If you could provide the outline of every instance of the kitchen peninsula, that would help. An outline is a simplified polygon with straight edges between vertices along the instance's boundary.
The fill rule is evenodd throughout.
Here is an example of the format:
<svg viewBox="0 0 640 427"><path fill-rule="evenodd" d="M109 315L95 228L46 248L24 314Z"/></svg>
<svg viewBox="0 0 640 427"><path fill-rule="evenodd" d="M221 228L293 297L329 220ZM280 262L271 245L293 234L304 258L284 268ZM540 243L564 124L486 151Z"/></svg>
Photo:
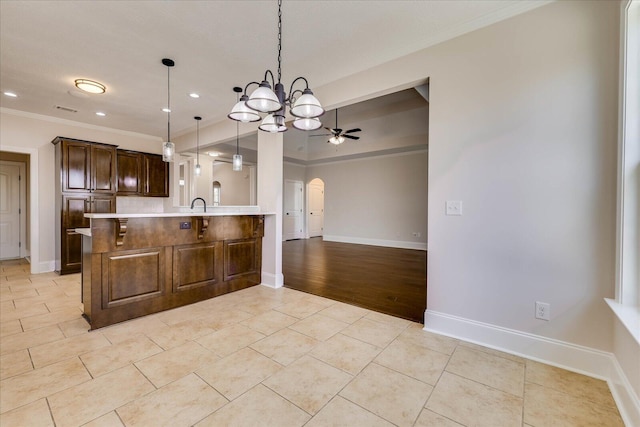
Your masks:
<svg viewBox="0 0 640 427"><path fill-rule="evenodd" d="M200 301L259 284L261 280L262 238L264 234L264 217L267 213L239 211L234 213L222 210L210 213L191 213L187 212L140 214L106 213L85 215L91 222L91 228L76 230L83 235L82 252L82 298L85 315L93 329L99 328L123 321Z"/></svg>

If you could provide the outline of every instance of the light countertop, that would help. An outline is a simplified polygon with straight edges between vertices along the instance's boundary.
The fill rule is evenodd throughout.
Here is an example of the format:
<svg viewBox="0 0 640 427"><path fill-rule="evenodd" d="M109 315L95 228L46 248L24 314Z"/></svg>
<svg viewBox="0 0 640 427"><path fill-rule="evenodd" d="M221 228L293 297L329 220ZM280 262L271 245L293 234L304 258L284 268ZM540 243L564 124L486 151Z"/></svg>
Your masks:
<svg viewBox="0 0 640 427"><path fill-rule="evenodd" d="M171 212L169 213L103 213L85 214L85 218L96 219L123 218L150 218L155 217L159 218L170 217L217 216L245 216L268 215L275 215L275 212Z"/></svg>

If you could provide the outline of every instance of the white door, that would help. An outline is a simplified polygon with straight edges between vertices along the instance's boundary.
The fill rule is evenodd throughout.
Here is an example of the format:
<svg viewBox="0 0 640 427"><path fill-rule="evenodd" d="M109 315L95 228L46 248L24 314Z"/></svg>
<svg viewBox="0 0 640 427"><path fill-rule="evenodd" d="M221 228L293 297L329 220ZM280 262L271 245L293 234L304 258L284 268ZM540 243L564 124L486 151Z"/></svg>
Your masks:
<svg viewBox="0 0 640 427"><path fill-rule="evenodd" d="M309 237L323 236L324 218L324 183L318 179L313 179L309 185L309 214L308 218L309 228Z"/></svg>
<svg viewBox="0 0 640 427"><path fill-rule="evenodd" d="M24 180L21 178L25 176L25 164L18 162L0 161L0 259L5 259L18 258L23 256L25 252L22 241L25 239L26 231L26 226L24 218L26 217L26 193Z"/></svg>
<svg viewBox="0 0 640 427"><path fill-rule="evenodd" d="M303 215L302 211L303 189L303 184L301 181L285 180L284 185L284 204L283 227L283 240L289 240L302 238L304 236L303 231Z"/></svg>

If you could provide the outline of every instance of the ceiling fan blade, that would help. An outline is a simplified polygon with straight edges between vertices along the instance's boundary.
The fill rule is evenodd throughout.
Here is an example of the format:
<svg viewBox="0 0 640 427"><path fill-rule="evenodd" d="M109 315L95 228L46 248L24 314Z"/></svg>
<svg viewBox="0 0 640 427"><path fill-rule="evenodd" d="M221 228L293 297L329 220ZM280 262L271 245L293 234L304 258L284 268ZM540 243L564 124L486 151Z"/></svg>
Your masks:
<svg viewBox="0 0 640 427"><path fill-rule="evenodd" d="M345 138L356 140L360 139L360 137L356 136L349 135L343 134L342 136Z"/></svg>
<svg viewBox="0 0 640 427"><path fill-rule="evenodd" d="M350 133L356 132L360 132L362 130L359 128L353 128L355 129L350 129L344 132L345 134Z"/></svg>

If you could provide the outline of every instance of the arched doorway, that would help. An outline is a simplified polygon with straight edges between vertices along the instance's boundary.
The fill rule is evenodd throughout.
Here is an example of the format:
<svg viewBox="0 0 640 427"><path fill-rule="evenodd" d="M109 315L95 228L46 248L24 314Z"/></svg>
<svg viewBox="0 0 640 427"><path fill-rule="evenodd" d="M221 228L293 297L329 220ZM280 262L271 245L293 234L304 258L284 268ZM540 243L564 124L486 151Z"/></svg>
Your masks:
<svg viewBox="0 0 640 427"><path fill-rule="evenodd" d="M324 225L324 181L318 178L309 181L307 194L308 194L307 224L308 236L311 237L320 237L323 235Z"/></svg>

